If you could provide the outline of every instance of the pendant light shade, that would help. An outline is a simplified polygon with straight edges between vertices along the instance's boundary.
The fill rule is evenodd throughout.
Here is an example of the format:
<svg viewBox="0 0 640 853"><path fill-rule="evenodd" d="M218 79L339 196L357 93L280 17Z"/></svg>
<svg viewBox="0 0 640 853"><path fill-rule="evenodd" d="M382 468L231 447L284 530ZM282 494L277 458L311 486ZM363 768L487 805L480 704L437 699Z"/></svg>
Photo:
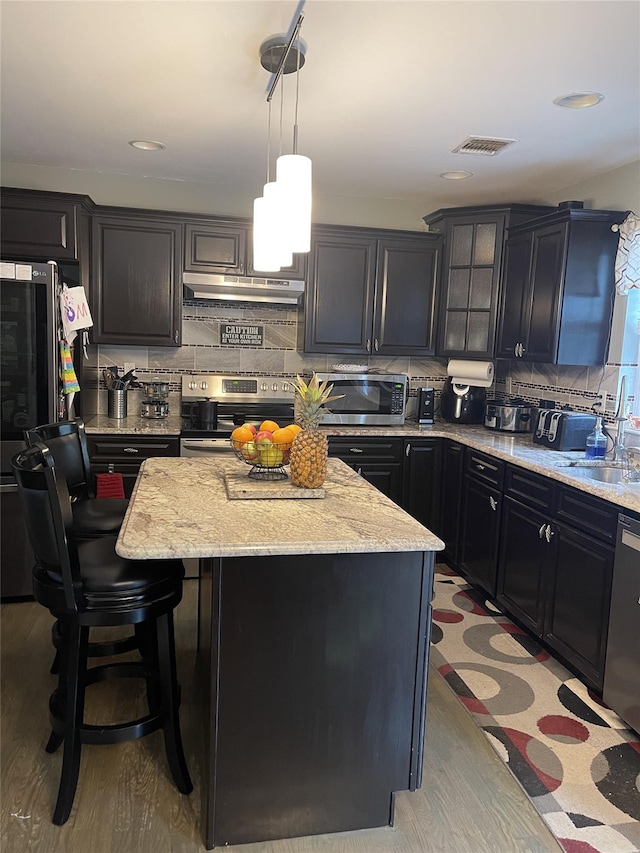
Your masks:
<svg viewBox="0 0 640 853"><path fill-rule="evenodd" d="M312 201L312 164L310 158L296 154L281 155L276 162L276 179L284 199L284 214L289 246L293 252L298 253L310 252L311 217Z"/></svg>
<svg viewBox="0 0 640 853"><path fill-rule="evenodd" d="M293 253L308 253L310 249L311 219L312 164L310 159L297 153L298 127L297 123L299 71L304 63L304 44L297 38L304 16L301 12L288 42L278 35L266 40L261 47L261 65L275 75L266 99L270 108L273 95L282 75L296 72L295 116L294 120L292 153L279 156L276 162L276 181L269 181L270 155L270 111L267 153L267 182L264 186L263 198L254 201L254 228L253 233L254 255L254 270L269 272L293 265ZM281 85L280 144L282 148L282 105L284 98Z"/></svg>

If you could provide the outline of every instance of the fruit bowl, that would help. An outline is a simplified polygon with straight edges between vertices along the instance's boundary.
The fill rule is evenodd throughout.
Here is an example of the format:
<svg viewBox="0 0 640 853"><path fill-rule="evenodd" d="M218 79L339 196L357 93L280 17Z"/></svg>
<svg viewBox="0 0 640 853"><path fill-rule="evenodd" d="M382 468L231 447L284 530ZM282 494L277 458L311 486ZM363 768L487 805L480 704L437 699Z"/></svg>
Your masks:
<svg viewBox="0 0 640 853"><path fill-rule="evenodd" d="M291 443L272 443L241 442L232 438L230 442L236 456L246 464L252 466L247 475L253 479L275 481L284 479L288 476L284 469L289 460Z"/></svg>

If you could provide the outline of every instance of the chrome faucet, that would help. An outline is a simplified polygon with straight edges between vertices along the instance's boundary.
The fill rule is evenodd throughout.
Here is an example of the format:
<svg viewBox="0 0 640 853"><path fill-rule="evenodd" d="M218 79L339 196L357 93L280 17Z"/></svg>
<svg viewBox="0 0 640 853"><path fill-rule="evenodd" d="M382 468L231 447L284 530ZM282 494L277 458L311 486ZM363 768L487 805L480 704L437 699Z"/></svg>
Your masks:
<svg viewBox="0 0 640 853"><path fill-rule="evenodd" d="M625 423L627 419L624 415L624 411L626 399L626 376L622 375L620 390L614 418L616 425L616 432L611 453L613 461L627 461L627 452L624 443L624 433Z"/></svg>

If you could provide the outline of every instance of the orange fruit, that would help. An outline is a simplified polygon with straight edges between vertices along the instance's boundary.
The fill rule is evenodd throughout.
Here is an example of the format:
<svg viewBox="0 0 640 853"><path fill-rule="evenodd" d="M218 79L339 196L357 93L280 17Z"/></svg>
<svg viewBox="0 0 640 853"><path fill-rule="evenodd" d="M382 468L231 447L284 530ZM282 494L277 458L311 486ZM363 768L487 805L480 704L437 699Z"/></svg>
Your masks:
<svg viewBox="0 0 640 853"><path fill-rule="evenodd" d="M303 431L302 427L297 424L289 424L291 425L287 425L286 429L290 430L292 433L294 437L300 432Z"/></svg>
<svg viewBox="0 0 640 853"><path fill-rule="evenodd" d="M293 440L295 433L287 427L283 427L273 431L272 435L272 439L273 443L278 444L290 445Z"/></svg>
<svg viewBox="0 0 640 853"><path fill-rule="evenodd" d="M275 422L271 420L264 420L260 425L258 431L266 431L273 432L279 429L279 425Z"/></svg>
<svg viewBox="0 0 640 853"><path fill-rule="evenodd" d="M253 440L254 434L248 426L242 425L244 426L239 426L234 429L231 435L232 442L235 447L240 448L245 443Z"/></svg>

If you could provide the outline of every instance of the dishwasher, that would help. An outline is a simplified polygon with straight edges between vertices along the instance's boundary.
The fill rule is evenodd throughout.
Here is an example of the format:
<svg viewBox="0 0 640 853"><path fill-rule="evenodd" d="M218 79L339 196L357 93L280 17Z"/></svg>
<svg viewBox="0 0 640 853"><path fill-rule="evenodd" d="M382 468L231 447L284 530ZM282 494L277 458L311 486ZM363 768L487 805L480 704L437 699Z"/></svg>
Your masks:
<svg viewBox="0 0 640 853"><path fill-rule="evenodd" d="M640 522L620 513L618 520L617 540L614 565L609 627L604 678L603 699L631 728L640 733Z"/></svg>

